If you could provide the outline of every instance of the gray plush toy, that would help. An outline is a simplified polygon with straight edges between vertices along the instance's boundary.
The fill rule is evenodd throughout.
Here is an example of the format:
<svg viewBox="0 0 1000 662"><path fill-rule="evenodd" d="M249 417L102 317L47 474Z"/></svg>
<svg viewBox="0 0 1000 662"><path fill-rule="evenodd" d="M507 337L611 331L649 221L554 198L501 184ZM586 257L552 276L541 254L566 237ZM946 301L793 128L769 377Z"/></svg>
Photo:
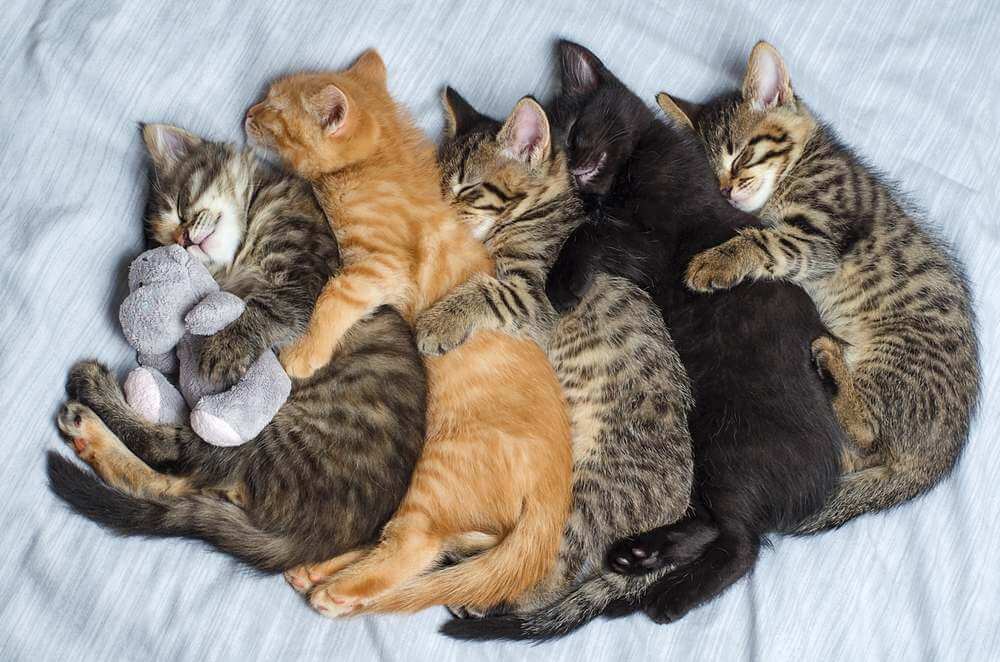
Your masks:
<svg viewBox="0 0 1000 662"><path fill-rule="evenodd" d="M204 441L221 446L234 446L253 439L275 415L290 394L291 382L272 350L264 352L236 384L212 384L203 379L198 370L199 349L204 338L220 331L242 314L246 304L239 297L221 290L207 269L178 244L148 250L133 262L129 271L129 295L122 304L119 317L125 337L138 352L139 366L128 375L124 389L128 403L148 420L155 423L182 423L190 407L190 425ZM179 392L163 374L178 371Z"/></svg>

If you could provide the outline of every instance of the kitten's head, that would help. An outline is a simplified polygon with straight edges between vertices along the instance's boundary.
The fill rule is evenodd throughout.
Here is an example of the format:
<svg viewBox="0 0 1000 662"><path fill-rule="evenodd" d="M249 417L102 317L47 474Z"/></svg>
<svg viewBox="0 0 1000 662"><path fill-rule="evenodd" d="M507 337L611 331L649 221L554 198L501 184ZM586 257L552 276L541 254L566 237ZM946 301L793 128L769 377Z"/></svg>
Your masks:
<svg viewBox="0 0 1000 662"><path fill-rule="evenodd" d="M368 50L360 56L349 69L339 72L295 74L278 80L271 85L265 98L247 111L244 130L252 142L275 152L293 170L306 178L314 179L325 173L333 172L364 160L375 151L384 127L394 121L396 108L388 93L385 64L376 50Z"/></svg>
<svg viewBox="0 0 1000 662"><path fill-rule="evenodd" d="M531 97L523 97L503 123L479 113L451 88L447 88L442 96L446 115L446 135L439 152L443 192L457 210L460 217L480 240L488 238L499 221L518 215L569 191L573 187L564 153L553 144L548 117L540 105Z"/></svg>
<svg viewBox="0 0 1000 662"><path fill-rule="evenodd" d="M770 199L780 181L798 159L815 126L815 120L794 94L785 64L777 50L767 42L757 42L751 54L740 94L729 95L701 109L692 120L705 145L722 194L736 207L747 212L757 211ZM669 98L664 94L658 97L661 106L669 115L686 114L678 105L671 107Z"/></svg>
<svg viewBox="0 0 1000 662"><path fill-rule="evenodd" d="M558 46L561 76L561 91L553 106L553 121L563 132L572 172L581 191L601 195L608 191L616 175L632 153L641 134L652 118L652 114L642 101L614 76L594 54L584 47L569 41L561 41Z"/></svg>
<svg viewBox="0 0 1000 662"><path fill-rule="evenodd" d="M213 269L224 267L232 263L245 235L255 161L252 155L231 145L204 140L180 128L163 124L147 124L142 127L142 135L151 160L152 181L146 214L147 234L158 245L179 244L200 261Z"/></svg>

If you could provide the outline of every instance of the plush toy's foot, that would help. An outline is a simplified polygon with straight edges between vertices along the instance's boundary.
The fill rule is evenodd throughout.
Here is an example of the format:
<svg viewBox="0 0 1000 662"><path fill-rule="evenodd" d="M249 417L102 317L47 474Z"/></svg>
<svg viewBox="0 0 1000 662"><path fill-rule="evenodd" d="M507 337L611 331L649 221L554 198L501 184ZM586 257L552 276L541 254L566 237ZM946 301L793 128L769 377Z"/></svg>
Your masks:
<svg viewBox="0 0 1000 662"><path fill-rule="evenodd" d="M197 403L191 415L191 426L201 438L212 444L222 446L232 446L247 442L255 438L272 419L290 395L291 381L272 352L268 351L263 354L231 389L216 394L203 396Z"/></svg>
<svg viewBox="0 0 1000 662"><path fill-rule="evenodd" d="M235 428L222 418L202 409L202 404L210 398L203 398L191 413L190 422L192 428L198 436L207 442L217 446L234 446L242 444L246 441Z"/></svg>
<svg viewBox="0 0 1000 662"><path fill-rule="evenodd" d="M187 407L182 395L177 389L173 387L163 374L151 368L139 367L130 372L124 383L124 390L127 402L136 412L146 420L153 423L179 424L183 422Z"/></svg>

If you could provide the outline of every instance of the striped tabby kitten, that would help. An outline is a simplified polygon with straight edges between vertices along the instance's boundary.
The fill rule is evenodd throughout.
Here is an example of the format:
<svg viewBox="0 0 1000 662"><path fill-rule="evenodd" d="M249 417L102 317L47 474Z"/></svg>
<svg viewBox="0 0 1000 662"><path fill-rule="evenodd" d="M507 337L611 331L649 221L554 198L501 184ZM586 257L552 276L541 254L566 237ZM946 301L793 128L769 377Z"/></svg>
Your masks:
<svg viewBox="0 0 1000 662"><path fill-rule="evenodd" d="M114 377L96 361L77 364L70 373L67 388L69 399L58 419L77 452L108 485L54 452L49 455L49 474L54 490L77 511L121 533L200 538L266 572L317 561L374 541L404 494L424 439L425 373L408 327L400 315L386 307L352 329L334 360L308 380L295 381L290 398L256 440L228 449L203 443L188 426L149 424L128 406ZM338 245L306 183L272 171L249 154L224 144L204 141L178 128L148 124L143 131L154 171L147 215L149 237L157 244L179 243L192 249L188 229L207 218L217 219L195 254L208 263L221 287L242 297L248 306L242 316L221 333L227 343L206 345L211 360L201 367L238 366L242 372L264 347L281 346L302 334L321 288L339 266Z"/></svg>
<svg viewBox="0 0 1000 662"><path fill-rule="evenodd" d="M687 282L693 290L708 292L732 287L745 280L782 279L802 285L814 300L833 337L821 336L812 345L817 368L837 386L833 406L856 447L845 450L841 483L823 510L802 525L803 532L835 527L864 512L887 508L923 493L950 471L965 444L979 389L978 349L969 289L960 266L944 246L922 227L889 185L824 126L794 94L784 62L773 46L761 41L752 50L740 97L728 97L700 111L694 122L709 151L723 193L738 209L756 213L767 226L746 229L728 242L695 256L687 269ZM667 98L660 97L669 114L680 114Z"/></svg>
<svg viewBox="0 0 1000 662"><path fill-rule="evenodd" d="M543 639L564 635L596 617L615 599L637 597L664 572L628 578L603 569L604 557L612 541L679 520L688 506L694 468L686 415L692 404L689 382L656 306L646 293L626 279L598 274L576 306L558 318L545 293L546 277L568 235L587 218L574 188L563 149L551 143L549 124L543 109L529 97L521 100L503 125L478 113L450 88L445 92L449 136L441 150L444 187L461 217L484 242L497 264L496 275L465 283L419 317L416 328L419 347L433 353L449 350L476 329L499 329L533 338L547 349L569 403L573 432L573 508L565 529L557 565L538 588L515 604L514 613L475 620L458 620L445 624L444 633L461 638Z"/></svg>

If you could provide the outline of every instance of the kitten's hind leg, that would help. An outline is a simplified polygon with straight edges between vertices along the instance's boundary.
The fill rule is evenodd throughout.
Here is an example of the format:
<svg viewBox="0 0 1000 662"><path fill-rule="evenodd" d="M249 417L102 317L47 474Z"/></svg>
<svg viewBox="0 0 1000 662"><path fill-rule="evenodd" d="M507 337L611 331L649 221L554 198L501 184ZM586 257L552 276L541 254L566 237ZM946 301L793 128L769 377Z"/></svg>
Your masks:
<svg viewBox="0 0 1000 662"><path fill-rule="evenodd" d="M71 401L65 404L58 417L59 428L69 439L78 456L90 465L103 480L110 485L135 496L145 497L180 496L190 494L197 491L187 479L167 475L156 472L134 455L89 407L79 402Z"/></svg>
<svg viewBox="0 0 1000 662"><path fill-rule="evenodd" d="M396 518L387 525L381 541L372 552L333 577L330 582L317 586L309 596L310 602L317 611L331 617L363 611L365 606L394 588L430 569L441 554L444 547L441 539L431 533L431 527L424 516L411 515Z"/></svg>
<svg viewBox="0 0 1000 662"><path fill-rule="evenodd" d="M832 400L835 412L844 429L858 448L863 451L870 451L874 442L875 434L868 410L859 394L844 355L843 344L834 338L826 335L814 339L811 347L813 359L821 378L828 379L835 385L836 392ZM862 467L854 465L858 462L863 462L863 458L852 459L854 454L847 453L843 462L852 464L843 468L847 470L853 470Z"/></svg>
<svg viewBox="0 0 1000 662"><path fill-rule="evenodd" d="M642 533L636 536L619 541L609 550L607 562L610 568L618 574L635 575L646 574L663 568L684 564L699 556L708 544L712 542L719 534L717 527L709 521L696 515L678 522Z"/></svg>
<svg viewBox="0 0 1000 662"><path fill-rule="evenodd" d="M227 458L235 458L236 450L211 446L196 436L190 428L184 425L154 424L145 420L128 404L120 387L115 378L106 367L95 361L82 361L73 366L67 379L66 390L69 398L88 406L126 446L145 463L156 470L174 473L200 473L211 466L220 474L228 464ZM212 476L209 482L225 482L225 475Z"/></svg>

